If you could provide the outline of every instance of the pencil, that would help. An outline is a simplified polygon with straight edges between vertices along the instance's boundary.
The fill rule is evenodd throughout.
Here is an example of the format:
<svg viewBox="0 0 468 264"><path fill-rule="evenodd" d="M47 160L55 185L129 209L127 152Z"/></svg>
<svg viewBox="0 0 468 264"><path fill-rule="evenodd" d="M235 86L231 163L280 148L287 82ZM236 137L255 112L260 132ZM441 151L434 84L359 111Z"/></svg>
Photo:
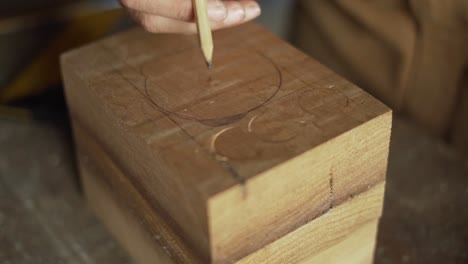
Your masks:
<svg viewBox="0 0 468 264"><path fill-rule="evenodd" d="M209 69L212 66L213 46L212 32L211 31L210 22L208 16L207 4L206 0L194 0L195 12L197 27L198 31L198 35L202 52Z"/></svg>

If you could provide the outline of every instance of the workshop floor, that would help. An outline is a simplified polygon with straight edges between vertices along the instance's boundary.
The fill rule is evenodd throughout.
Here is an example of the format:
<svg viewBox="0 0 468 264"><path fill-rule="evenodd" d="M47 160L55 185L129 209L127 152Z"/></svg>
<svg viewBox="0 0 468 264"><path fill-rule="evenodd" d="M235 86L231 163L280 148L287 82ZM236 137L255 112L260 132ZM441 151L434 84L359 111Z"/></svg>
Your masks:
<svg viewBox="0 0 468 264"><path fill-rule="evenodd" d="M99 223L88 208L82 196L74 162L73 148L66 115L63 106L57 105L37 116L42 111L35 111L35 122L26 118L0 119L0 264L13 263L132 263L126 254ZM394 122L389 163L384 213L379 229L378 244L375 257L376 263L468 263L468 165L446 146L426 136L403 120L397 118ZM44 119L40 116L54 117Z"/></svg>

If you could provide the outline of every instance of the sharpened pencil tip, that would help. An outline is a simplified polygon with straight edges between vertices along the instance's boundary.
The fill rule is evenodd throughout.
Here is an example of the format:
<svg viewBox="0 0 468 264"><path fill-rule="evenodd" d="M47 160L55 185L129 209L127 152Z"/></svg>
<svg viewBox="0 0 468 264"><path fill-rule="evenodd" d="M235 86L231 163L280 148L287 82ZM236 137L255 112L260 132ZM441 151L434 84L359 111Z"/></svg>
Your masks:
<svg viewBox="0 0 468 264"><path fill-rule="evenodd" d="M206 61L208 69L211 69L212 68L212 64L211 61L207 61L207 63Z"/></svg>

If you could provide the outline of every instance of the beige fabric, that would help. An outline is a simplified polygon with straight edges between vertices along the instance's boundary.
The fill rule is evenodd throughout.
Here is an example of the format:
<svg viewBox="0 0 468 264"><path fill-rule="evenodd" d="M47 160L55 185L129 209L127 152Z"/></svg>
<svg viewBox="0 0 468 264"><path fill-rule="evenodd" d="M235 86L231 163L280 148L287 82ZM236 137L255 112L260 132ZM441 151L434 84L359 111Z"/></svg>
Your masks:
<svg viewBox="0 0 468 264"><path fill-rule="evenodd" d="M339 0L302 0L299 5L295 31L295 39L298 45L328 66L357 84L398 111L409 116L435 134L468 149L468 62L468 0Z"/></svg>

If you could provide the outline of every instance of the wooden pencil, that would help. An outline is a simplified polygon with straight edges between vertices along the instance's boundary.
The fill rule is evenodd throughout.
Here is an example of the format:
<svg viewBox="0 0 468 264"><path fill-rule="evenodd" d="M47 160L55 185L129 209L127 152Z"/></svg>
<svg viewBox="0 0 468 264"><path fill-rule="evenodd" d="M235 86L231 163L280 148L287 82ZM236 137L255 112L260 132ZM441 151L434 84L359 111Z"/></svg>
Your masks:
<svg viewBox="0 0 468 264"><path fill-rule="evenodd" d="M213 42L212 35L209 18L208 17L207 3L206 0L194 0L195 10L196 21L198 30L198 34L201 48L203 55L205 58L208 68L211 68L212 63L213 49Z"/></svg>

